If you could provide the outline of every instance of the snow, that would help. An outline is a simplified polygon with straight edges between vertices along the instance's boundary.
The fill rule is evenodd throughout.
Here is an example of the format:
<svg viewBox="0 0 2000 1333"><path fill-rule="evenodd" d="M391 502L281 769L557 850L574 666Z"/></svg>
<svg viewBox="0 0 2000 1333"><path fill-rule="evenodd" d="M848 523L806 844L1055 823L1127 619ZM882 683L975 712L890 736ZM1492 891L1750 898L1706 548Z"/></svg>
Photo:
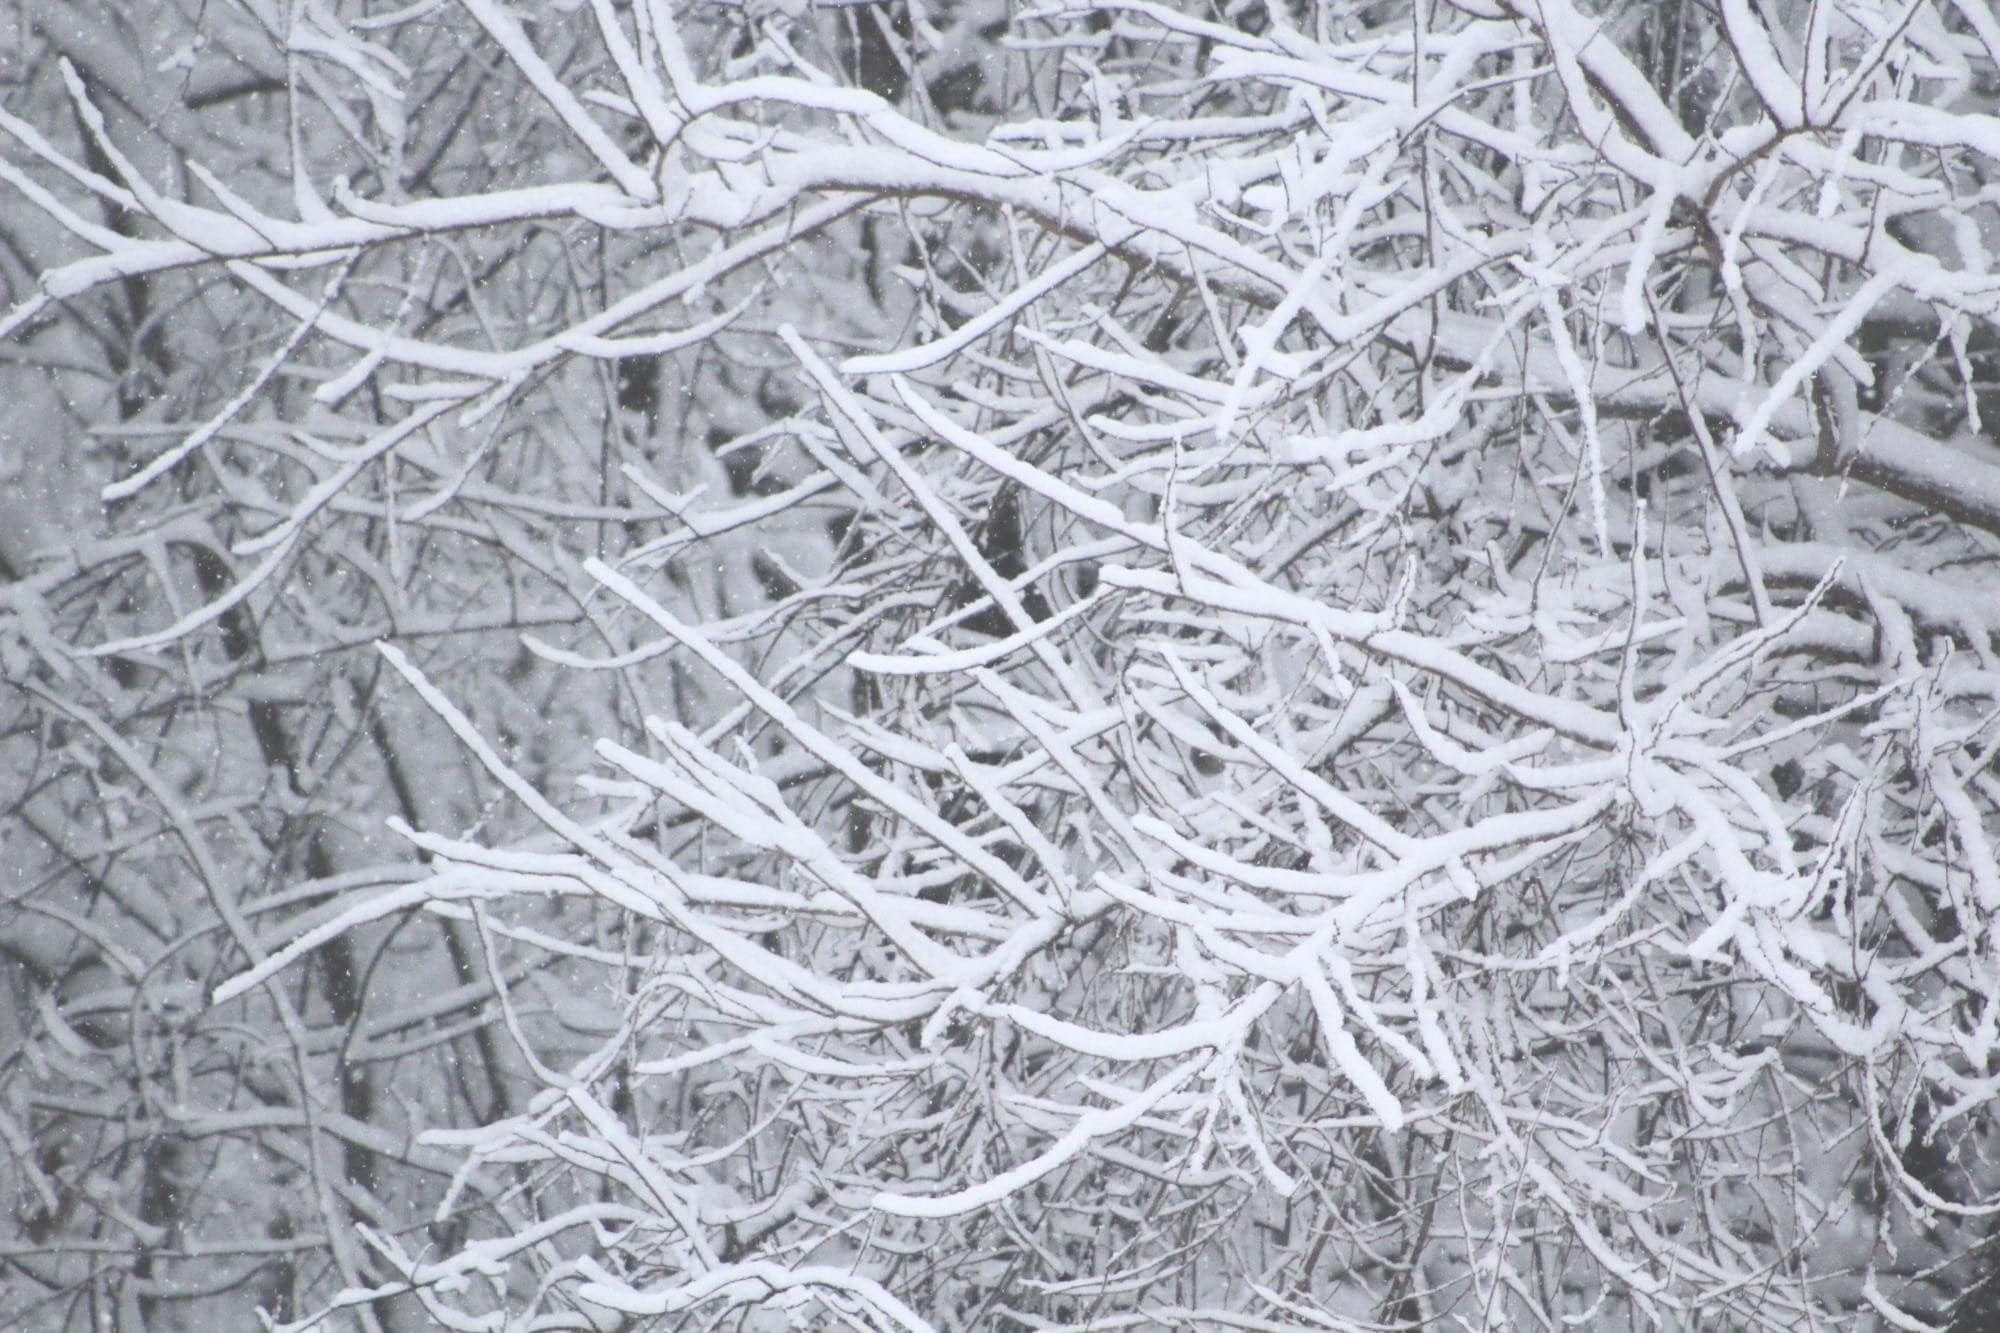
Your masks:
<svg viewBox="0 0 2000 1333"><path fill-rule="evenodd" d="M1095 1139L1107 1137L1132 1125L1178 1092L1207 1063L1203 1057L1182 1063L1144 1090L1117 1105L1078 1112L1073 1127L1045 1152L967 1189L939 1195L880 1193L873 1198L872 1206L879 1211L907 1217L940 1218L956 1216L994 1206L1075 1159Z"/></svg>
<svg viewBox="0 0 2000 1333"><path fill-rule="evenodd" d="M1667 27L1573 0L1188 13L1156 0L1068 0L1038 9L471 0L355 15L312 0L274 29L248 11L74 3L21 38L35 64L0 113L10 278L0 489L0 771L19 777L1 821L0 1169L36 1242L0 1298L9 1327L73 1292L135 1327L261 1307L275 1327L591 1328L648 1320L774 1327L1944 1324L1990 1227L2000 944L2000 617L1990 596L2000 500L1987 394L2000 297L1994 16L1966 4L1684 7Z"/></svg>

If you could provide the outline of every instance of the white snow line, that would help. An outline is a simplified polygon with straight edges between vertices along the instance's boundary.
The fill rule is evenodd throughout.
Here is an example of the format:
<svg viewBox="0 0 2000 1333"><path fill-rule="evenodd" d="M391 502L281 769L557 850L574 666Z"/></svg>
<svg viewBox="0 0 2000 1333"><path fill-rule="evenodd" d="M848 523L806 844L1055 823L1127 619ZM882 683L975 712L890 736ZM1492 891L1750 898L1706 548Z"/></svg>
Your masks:
<svg viewBox="0 0 2000 1333"><path fill-rule="evenodd" d="M1338 1069L1389 1131L1399 1130L1405 1123L1404 1109L1381 1076L1362 1054L1344 1024L1340 1005L1316 957L1303 954L1298 961L1300 980L1313 1006L1327 1051L1334 1068Z"/></svg>
<svg viewBox="0 0 2000 1333"><path fill-rule="evenodd" d="M1875 306L1906 278L1902 267L1894 264L1875 273L1861 286L1800 355L1793 359L1741 427L1730 448L1740 458L1761 444L1776 414L1823 365L1844 347ZM1851 441L1840 441L1845 448Z"/></svg>
<svg viewBox="0 0 2000 1333"><path fill-rule="evenodd" d="M490 0L459 0L460 5L482 26L569 129L632 198L647 202L658 200L658 190L651 177L624 154L571 91L544 62L513 15Z"/></svg>
<svg viewBox="0 0 2000 1333"><path fill-rule="evenodd" d="M1211 1058L1205 1054L1183 1063L1146 1090L1122 1105L1083 1112L1071 1129L1043 1154L974 1186L943 1195L925 1196L879 1193L870 1202L875 1210L901 1216L931 1219L950 1217L977 1211L1001 1201L1068 1163L1096 1139L1107 1137L1131 1126L1188 1082Z"/></svg>
<svg viewBox="0 0 2000 1333"><path fill-rule="evenodd" d="M933 342L893 352L852 356L841 363L840 370L849 375L907 373L926 368L958 353L1044 296L1092 267L1109 253L1111 246L1102 241L1092 243L1012 292L994 306Z"/></svg>
<svg viewBox="0 0 2000 1333"><path fill-rule="evenodd" d="M175 446L163 452L135 474L103 486L99 497L108 504L135 494L205 444L224 428L263 388L316 326L320 315L334 300L352 267L351 255L327 283L318 310L299 322L289 337L260 367L249 383L213 416Z"/></svg>

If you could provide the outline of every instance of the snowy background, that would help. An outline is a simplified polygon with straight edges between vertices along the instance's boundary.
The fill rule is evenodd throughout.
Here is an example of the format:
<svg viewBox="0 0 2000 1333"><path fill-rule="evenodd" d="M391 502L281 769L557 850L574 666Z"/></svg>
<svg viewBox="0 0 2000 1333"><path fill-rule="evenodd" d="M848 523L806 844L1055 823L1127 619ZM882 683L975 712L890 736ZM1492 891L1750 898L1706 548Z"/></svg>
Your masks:
<svg viewBox="0 0 2000 1333"><path fill-rule="evenodd" d="M0 1326L25 1330L1954 1329L2000 1323L2000 441L2000 17L1981 0L0 0Z"/></svg>

